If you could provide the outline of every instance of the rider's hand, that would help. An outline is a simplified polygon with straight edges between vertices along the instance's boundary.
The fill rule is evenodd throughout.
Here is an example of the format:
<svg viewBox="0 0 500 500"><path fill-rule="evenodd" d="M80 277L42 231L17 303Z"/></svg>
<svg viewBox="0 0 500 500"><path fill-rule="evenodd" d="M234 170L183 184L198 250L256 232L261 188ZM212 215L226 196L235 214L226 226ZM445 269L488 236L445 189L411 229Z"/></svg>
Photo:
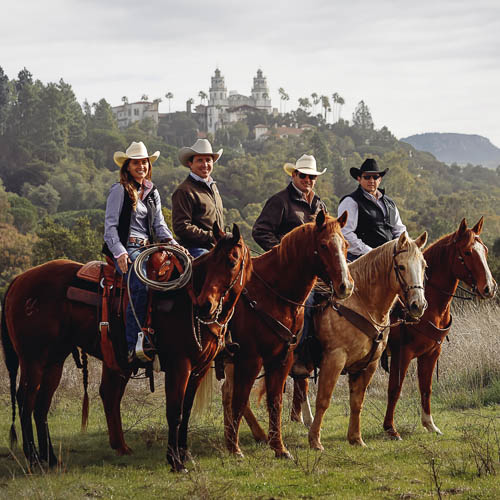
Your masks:
<svg viewBox="0 0 500 500"><path fill-rule="evenodd" d="M122 273L124 274L127 272L128 268L128 264L131 263L128 254L124 254L119 257L118 256L117 263L119 268Z"/></svg>

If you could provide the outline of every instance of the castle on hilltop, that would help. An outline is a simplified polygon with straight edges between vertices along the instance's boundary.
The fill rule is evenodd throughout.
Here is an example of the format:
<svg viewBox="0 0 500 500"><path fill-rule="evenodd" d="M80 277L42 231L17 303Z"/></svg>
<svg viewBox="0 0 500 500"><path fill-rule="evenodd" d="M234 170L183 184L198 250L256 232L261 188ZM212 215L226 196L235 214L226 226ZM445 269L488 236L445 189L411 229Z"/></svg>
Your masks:
<svg viewBox="0 0 500 500"><path fill-rule="evenodd" d="M261 110L271 113L272 109L270 95L266 77L263 74L262 70L258 68L256 76L253 79L253 85L251 91L251 96L245 96L240 94L236 91L231 91L228 93L224 77L221 72L217 67L214 74L211 78L211 85L209 90L208 105L199 104L196 108L196 112L206 131L213 134L217 130L230 123L239 121L245 118L248 111L253 110Z"/></svg>

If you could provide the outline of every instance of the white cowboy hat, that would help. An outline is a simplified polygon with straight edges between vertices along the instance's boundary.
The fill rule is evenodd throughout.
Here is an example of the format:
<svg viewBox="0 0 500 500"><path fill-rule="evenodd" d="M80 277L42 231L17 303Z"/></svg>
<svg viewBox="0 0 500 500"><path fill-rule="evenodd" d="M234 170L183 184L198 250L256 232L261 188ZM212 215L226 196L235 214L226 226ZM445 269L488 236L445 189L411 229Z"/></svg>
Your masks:
<svg viewBox="0 0 500 500"><path fill-rule="evenodd" d="M291 176L295 170L305 174L314 175L319 176L326 172L326 168L321 171L317 171L316 161L314 157L315 156L303 154L295 163L296 164L286 163L283 167L286 173Z"/></svg>
<svg viewBox="0 0 500 500"><path fill-rule="evenodd" d="M185 147L181 148L178 154L178 158L182 165L189 167L187 163L190 158L195 155L211 155L215 164L222 154L223 149L221 149L215 153L212 151L212 147L210 143L207 139L198 139L193 146L189 147Z"/></svg>
<svg viewBox="0 0 500 500"><path fill-rule="evenodd" d="M161 153L158 151L151 155L148 155L147 149L143 142L132 142L125 152L118 151L114 153L113 158L115 163L121 168L127 159L138 159L149 158L151 165L157 160Z"/></svg>

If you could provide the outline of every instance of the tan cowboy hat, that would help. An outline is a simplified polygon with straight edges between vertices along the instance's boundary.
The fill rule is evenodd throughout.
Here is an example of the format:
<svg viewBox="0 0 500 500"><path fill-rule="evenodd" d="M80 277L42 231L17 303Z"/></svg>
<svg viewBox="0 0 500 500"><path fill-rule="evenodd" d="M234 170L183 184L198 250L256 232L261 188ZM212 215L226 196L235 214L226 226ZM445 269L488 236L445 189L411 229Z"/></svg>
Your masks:
<svg viewBox="0 0 500 500"><path fill-rule="evenodd" d="M297 170L302 173L306 174L319 176L326 172L326 168L321 171L317 171L316 161L314 157L315 156L303 154L295 163L296 164L286 163L283 167L286 173L291 176L295 170Z"/></svg>
<svg viewBox="0 0 500 500"><path fill-rule="evenodd" d="M121 168L127 159L138 159L149 158L151 165L157 160L161 153L158 151L151 155L148 155L147 149L143 142L132 142L125 152L118 151L114 153L113 158L115 163Z"/></svg>
<svg viewBox="0 0 500 500"><path fill-rule="evenodd" d="M195 155L211 155L215 164L222 154L223 149L221 149L215 153L212 151L212 147L210 143L207 139L198 139L193 146L189 147L185 147L181 148L178 154L178 158L182 165L189 167L187 163L190 158Z"/></svg>

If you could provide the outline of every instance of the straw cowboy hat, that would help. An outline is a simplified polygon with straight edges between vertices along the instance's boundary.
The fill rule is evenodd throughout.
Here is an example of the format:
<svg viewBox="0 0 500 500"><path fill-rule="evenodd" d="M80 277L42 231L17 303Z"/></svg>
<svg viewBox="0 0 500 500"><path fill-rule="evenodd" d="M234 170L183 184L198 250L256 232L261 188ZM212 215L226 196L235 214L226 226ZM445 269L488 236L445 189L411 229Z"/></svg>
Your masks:
<svg viewBox="0 0 500 500"><path fill-rule="evenodd" d="M221 149L215 153L212 151L212 147L210 143L207 139L198 139L193 146L189 147L185 147L181 148L178 154L178 157L181 164L189 168L189 166L187 163L192 156L197 155L209 155L213 157L213 161L215 164L222 154L223 149Z"/></svg>
<svg viewBox="0 0 500 500"><path fill-rule="evenodd" d="M354 167L350 169L350 174L353 178L357 180L357 178L362 176L363 173L374 173L379 174L382 178L389 170L389 168L384 169L386 170L381 171L375 159L368 158L364 161L360 169Z"/></svg>
<svg viewBox="0 0 500 500"><path fill-rule="evenodd" d="M125 152L118 151L114 153L113 158L115 163L121 168L127 159L138 159L149 158L151 165L157 160L160 155L160 151L157 151L151 155L148 155L147 149L143 142L132 142Z"/></svg>
<svg viewBox="0 0 500 500"><path fill-rule="evenodd" d="M286 173L291 176L295 170L305 174L314 175L319 176L326 172L326 168L321 171L317 171L316 160L312 155L308 155L304 154L297 160L295 164L287 163L283 166Z"/></svg>

